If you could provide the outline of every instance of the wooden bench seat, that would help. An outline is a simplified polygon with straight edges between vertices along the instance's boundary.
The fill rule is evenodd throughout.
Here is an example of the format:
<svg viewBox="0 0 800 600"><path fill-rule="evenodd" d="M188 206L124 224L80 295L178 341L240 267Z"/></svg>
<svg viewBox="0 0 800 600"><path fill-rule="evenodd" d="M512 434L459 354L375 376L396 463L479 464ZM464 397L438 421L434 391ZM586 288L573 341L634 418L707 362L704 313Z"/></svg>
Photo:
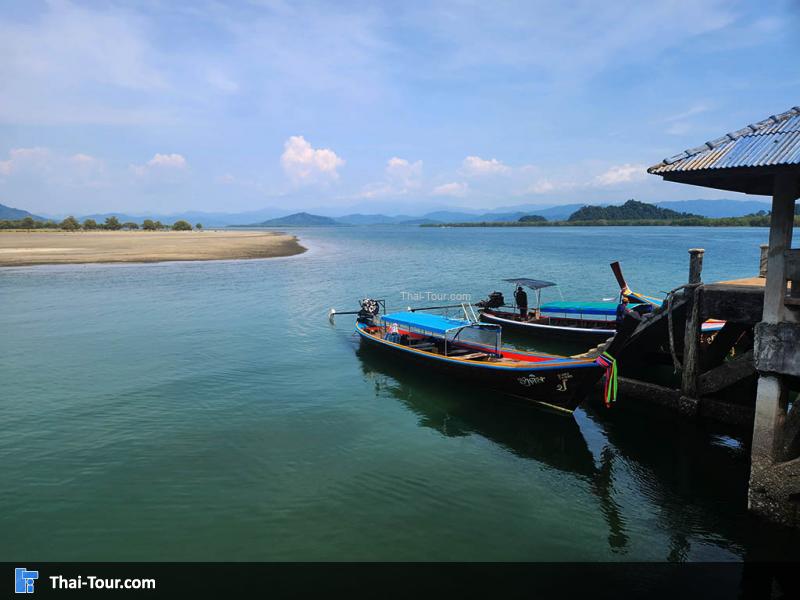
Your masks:
<svg viewBox="0 0 800 600"><path fill-rule="evenodd" d="M466 354L461 355L455 354L457 355L450 355L456 358L470 360L486 357L487 354L483 352L474 352Z"/></svg>

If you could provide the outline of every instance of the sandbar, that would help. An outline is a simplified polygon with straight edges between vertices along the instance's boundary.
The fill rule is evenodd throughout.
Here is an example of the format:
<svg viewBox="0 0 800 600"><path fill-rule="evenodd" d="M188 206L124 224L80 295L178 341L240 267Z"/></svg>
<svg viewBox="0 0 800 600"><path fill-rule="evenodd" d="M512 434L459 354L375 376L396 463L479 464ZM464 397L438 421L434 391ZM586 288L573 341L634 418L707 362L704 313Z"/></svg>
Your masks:
<svg viewBox="0 0 800 600"><path fill-rule="evenodd" d="M213 230L193 231L93 231L86 232L23 231L0 231L0 267L30 266L34 265L133 262L194 261L268 258L296 255L305 251L295 236L278 232Z"/></svg>

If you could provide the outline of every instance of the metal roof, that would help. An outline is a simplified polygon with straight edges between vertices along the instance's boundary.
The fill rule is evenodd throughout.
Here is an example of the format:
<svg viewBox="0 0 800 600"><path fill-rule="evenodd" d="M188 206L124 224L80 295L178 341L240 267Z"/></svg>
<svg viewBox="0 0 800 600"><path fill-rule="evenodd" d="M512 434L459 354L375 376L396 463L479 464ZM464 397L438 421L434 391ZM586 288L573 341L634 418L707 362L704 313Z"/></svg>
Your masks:
<svg viewBox="0 0 800 600"><path fill-rule="evenodd" d="M748 167L766 167L786 165L800 165L800 105L789 110L716 139L696 148L685 151L649 168L648 173L664 175L668 173Z"/></svg>

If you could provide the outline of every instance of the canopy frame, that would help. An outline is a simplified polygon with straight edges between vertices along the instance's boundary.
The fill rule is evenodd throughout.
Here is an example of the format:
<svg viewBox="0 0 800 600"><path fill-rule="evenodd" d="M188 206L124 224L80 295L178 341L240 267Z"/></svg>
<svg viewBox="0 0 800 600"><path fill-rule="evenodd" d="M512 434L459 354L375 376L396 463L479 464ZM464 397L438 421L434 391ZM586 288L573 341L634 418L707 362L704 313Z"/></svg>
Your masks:
<svg viewBox="0 0 800 600"><path fill-rule="evenodd" d="M464 329L476 329L494 332L495 341L493 353L497 356L501 355L501 339L502 329L499 325L445 317L438 315L432 315L425 313L415 313L411 311L385 314L381 318L383 323L394 323L426 334L443 339L444 343L444 355L448 356L448 335L452 333L452 342L456 339ZM441 322L439 327L433 326L437 320ZM452 323L450 327L445 326L448 321Z"/></svg>
<svg viewBox="0 0 800 600"><path fill-rule="evenodd" d="M548 287L553 287L557 285L556 283L542 280L538 280L530 278L510 278L502 280L504 281L512 283L516 286L524 286L535 291L536 295L536 304L534 312L537 319L540 313L541 299L541 290ZM519 308L516 304L516 297L515 300L515 307Z"/></svg>

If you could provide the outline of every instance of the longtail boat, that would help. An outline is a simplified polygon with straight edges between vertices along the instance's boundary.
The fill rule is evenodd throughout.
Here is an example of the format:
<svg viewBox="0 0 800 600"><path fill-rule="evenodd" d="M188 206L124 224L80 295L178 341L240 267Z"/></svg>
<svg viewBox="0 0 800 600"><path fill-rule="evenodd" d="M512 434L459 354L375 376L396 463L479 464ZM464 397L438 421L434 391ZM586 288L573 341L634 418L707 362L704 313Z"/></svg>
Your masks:
<svg viewBox="0 0 800 600"><path fill-rule="evenodd" d="M504 348L501 343L501 327L468 318L461 319L426 313L406 311L380 314L377 301L364 299L356 324L356 332L360 337L362 345L393 356L409 364L512 396L564 411L573 412L603 375L607 375L606 402L610 403L614 399L616 370L613 354L617 346L613 341L604 355L597 359L587 358L572 358L547 354L524 352ZM632 323L628 332L635 328L636 320ZM622 334L614 340L624 341ZM470 314L470 309L465 306L465 314Z"/></svg>
<svg viewBox="0 0 800 600"><path fill-rule="evenodd" d="M616 313L619 302L607 301L586 301L570 302L560 301L541 303L542 290L557 285L552 282L528 278L512 278L503 280L514 285L527 287L535 292L536 302L532 309L523 314L516 304L508 305L502 293L496 291L489 295L488 299L478 303L480 318L483 322L500 325L509 330L525 334L544 340L582 343L588 346L600 343L614 335L617 330ZM632 291L623 278L619 263L615 262L610 265L620 286L620 298L628 298L630 310L644 315L661 307L663 300ZM721 321L709 320L702 324L702 334L710 335L720 330L725 323Z"/></svg>

